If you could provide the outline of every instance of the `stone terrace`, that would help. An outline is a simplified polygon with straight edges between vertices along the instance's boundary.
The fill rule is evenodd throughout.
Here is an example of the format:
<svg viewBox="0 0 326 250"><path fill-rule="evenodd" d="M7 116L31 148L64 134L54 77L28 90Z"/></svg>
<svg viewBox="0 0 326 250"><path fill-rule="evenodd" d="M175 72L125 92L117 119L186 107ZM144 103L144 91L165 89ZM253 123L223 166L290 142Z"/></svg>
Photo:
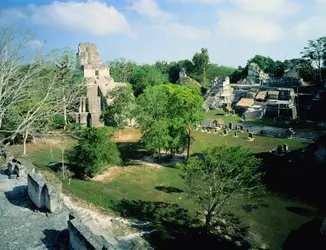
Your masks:
<svg viewBox="0 0 326 250"><path fill-rule="evenodd" d="M68 211L57 214L49 214L36 210L28 197L26 186L27 182L25 178L22 178L18 180L10 179L1 172L0 175L0 227L0 249L13 250L21 249L28 250L55 249L64 249L67 242L66 238L68 234L67 229L67 221L69 216Z"/></svg>

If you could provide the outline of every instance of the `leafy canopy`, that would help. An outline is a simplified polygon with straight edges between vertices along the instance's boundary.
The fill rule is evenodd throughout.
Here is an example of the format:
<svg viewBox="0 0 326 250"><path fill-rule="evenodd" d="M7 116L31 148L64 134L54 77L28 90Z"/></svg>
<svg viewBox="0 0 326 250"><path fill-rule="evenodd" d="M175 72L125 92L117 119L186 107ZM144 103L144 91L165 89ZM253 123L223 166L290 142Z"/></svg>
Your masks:
<svg viewBox="0 0 326 250"><path fill-rule="evenodd" d="M137 106L136 115L137 121L141 128L143 135L142 139L146 147L156 155L160 155L161 149L169 150L171 155L174 155L175 153L184 151L188 141L188 129L197 122L202 119L201 109L203 104L203 100L198 87L185 85L165 84L155 86L146 88L143 94L137 98Z"/></svg>
<svg viewBox="0 0 326 250"><path fill-rule="evenodd" d="M131 87L127 86L119 86L121 87L116 87L108 93L108 98L113 101L105 108L102 114L102 119L107 120L107 119L113 122L115 126L121 129L125 128L132 117L135 104L135 101Z"/></svg>
<svg viewBox="0 0 326 250"><path fill-rule="evenodd" d="M215 146L206 149L201 157L191 157L186 165L180 166L183 172L182 175L185 181L186 188L189 198L193 199L200 207L200 212L206 217L206 227L209 231L214 219L218 218L227 209L227 205L233 200L245 197L249 205L253 205L261 202L262 192L264 189L261 183L261 176L257 171L257 167L259 167L261 162L247 150L237 147Z"/></svg>
<svg viewBox="0 0 326 250"><path fill-rule="evenodd" d="M104 128L95 128L93 127L84 129L80 134L77 145L73 149L70 155L70 162L74 164L72 169L75 174L80 177L86 177L84 176L92 177L97 174L101 172L105 166L119 164L120 162L120 155L118 151L115 143L109 138L107 130Z"/></svg>

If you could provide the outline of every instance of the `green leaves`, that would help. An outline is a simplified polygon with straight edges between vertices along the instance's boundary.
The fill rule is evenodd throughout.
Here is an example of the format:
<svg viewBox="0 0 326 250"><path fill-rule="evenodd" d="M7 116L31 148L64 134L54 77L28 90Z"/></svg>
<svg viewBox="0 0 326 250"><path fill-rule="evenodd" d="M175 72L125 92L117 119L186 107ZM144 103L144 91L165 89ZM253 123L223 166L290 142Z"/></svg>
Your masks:
<svg viewBox="0 0 326 250"><path fill-rule="evenodd" d="M137 121L141 128L143 133L143 140L149 149L158 154L160 149L165 149L170 151L171 155L184 150L188 142L188 129L202 118L201 109L203 104L203 100L200 94L198 87L190 86L184 86L172 84L164 84L146 88L143 94L138 97L137 102L137 109L136 113ZM162 138L162 143L153 142L159 138L158 137Z"/></svg>
<svg viewBox="0 0 326 250"><path fill-rule="evenodd" d="M78 176L82 177L87 176L91 177L101 172L102 168L109 165L120 164L120 155L118 151L115 143L111 141L105 128L87 128L82 131L78 140L78 144L74 148L70 155L70 161L75 164L71 170Z"/></svg>
<svg viewBox="0 0 326 250"><path fill-rule="evenodd" d="M185 181L186 187L186 191L189 197L199 204L202 209L202 213L206 216L206 226L210 226L213 218L218 217L226 208L226 204L237 197L242 196L246 196L248 204L253 205L262 197L264 188L261 183L261 175L257 172L257 168L261 165L261 161L254 156L248 151L239 147L214 146L206 149L201 156L191 157L186 165L181 166L182 172L182 176Z"/></svg>
<svg viewBox="0 0 326 250"><path fill-rule="evenodd" d="M127 126L129 121L133 118L133 111L135 107L135 100L131 88L127 86L123 86L119 87L116 87L108 93L108 97L113 101L109 106L105 108L102 114L102 120L109 120L113 122L115 126L122 129Z"/></svg>

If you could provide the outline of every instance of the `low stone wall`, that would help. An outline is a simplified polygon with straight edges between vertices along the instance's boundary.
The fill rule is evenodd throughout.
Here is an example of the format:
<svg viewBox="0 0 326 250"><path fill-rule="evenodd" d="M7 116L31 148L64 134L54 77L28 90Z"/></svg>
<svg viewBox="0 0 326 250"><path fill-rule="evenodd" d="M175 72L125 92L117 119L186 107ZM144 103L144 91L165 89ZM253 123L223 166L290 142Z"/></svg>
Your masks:
<svg viewBox="0 0 326 250"><path fill-rule="evenodd" d="M11 159L8 159L7 162L7 172L9 177L13 176L18 177L26 178L28 173L30 172L34 172L34 167L32 163L28 160L22 157L20 158L15 158L11 157Z"/></svg>
<svg viewBox="0 0 326 250"><path fill-rule="evenodd" d="M115 249L110 243L105 240L103 236L99 236L94 234L88 227L83 224L81 220L78 219L71 215L70 214L68 223L69 237L69 243L70 247L74 250L109 250Z"/></svg>
<svg viewBox="0 0 326 250"><path fill-rule="evenodd" d="M62 203L61 199L60 194L57 194L55 188L47 182L43 176L39 174L33 173L29 173L28 176L28 194L30 198L35 205L37 207L41 209L43 208L47 209L52 213L62 208Z"/></svg>

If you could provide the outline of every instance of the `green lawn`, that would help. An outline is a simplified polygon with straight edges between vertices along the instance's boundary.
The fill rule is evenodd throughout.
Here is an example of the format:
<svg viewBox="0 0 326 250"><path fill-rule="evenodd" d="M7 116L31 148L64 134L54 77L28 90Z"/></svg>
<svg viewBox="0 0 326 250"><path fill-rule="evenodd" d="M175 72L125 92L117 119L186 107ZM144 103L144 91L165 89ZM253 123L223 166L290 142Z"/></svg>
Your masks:
<svg viewBox="0 0 326 250"><path fill-rule="evenodd" d="M298 121L293 121L289 123L285 123L284 121L275 121L272 119L267 118L263 118L261 119L247 119L246 123L248 124L252 124L264 126L267 126L283 128L290 128L290 127L297 130L303 129L314 130L318 129L314 123L308 121L296 122ZM227 115L224 111L220 110L209 110L208 112L204 113L204 119L208 119L212 120L217 119L223 119L227 124L227 122L240 123L241 121L241 117L237 114L233 116L231 115Z"/></svg>
<svg viewBox="0 0 326 250"><path fill-rule="evenodd" d="M229 132L227 136L216 134L202 133L204 132L194 131L193 134L195 140L191 147L191 153L198 153L202 151L208 145L220 145L235 146L239 146L250 149L253 153L268 152L278 146L276 145L281 145L285 143L289 145L289 149L298 149L304 147L310 143L306 140L298 139L285 139L269 137L261 136L255 136L255 140L251 142L247 141L248 133L244 132L242 133L238 133L238 137L234 137L234 131Z"/></svg>
<svg viewBox="0 0 326 250"><path fill-rule="evenodd" d="M183 181L180 175L180 170L168 167L156 168L141 166L125 166L115 170L110 178L106 182L88 181L73 179L69 186L67 181L63 181L63 188L64 192L91 203L107 212L131 218L135 218L150 222L150 229L155 229L161 232L170 232L171 228L166 225L167 221L183 225L198 225L198 221L193 220L198 207L183 194ZM266 201L268 208L262 208L251 213L245 212L236 208L242 201L233 201L229 206L229 210L237 215L244 223L250 227L250 233L247 238L252 243L260 245L264 243L270 246L270 249L281 249L284 242L291 231L296 230L303 224L318 216L323 217L313 208L270 193ZM240 135L237 139L231 135L223 136L203 133L195 131L193 134L196 140L192 146L192 153L200 153L204 147L210 144L218 145L225 144L232 146L239 145L248 148L257 153L271 150L279 144L287 143L293 149L305 146L308 142L300 140L279 139L259 136L252 142L246 141L247 132ZM60 161L61 151L58 145L52 147L52 151L50 145L36 145L30 144L27 150L32 160L39 166L43 166L50 162ZM288 208L295 208L300 211L309 211L308 214L303 215ZM15 150L18 155L21 149L18 145ZM73 145L75 141L70 141L69 146Z"/></svg>
<svg viewBox="0 0 326 250"><path fill-rule="evenodd" d="M107 183L91 181L72 180L70 185L65 181L63 186L66 191L103 209L108 212L118 208L115 212L119 215L126 215L125 211L126 207L125 200L129 201L128 206L132 205L133 212L128 211L127 215L141 214L142 217L145 209L146 211L146 218L149 216L160 216L166 213L169 208L169 214L174 210L185 209L189 210L191 215L194 216L197 206L187 199L185 193L168 193L155 189L160 186L177 188L183 190L182 180L179 175L179 170L171 168L152 169L147 167L127 167L129 168L117 175L115 179ZM277 196L271 194L266 201L269 207L260 209L253 212L248 213L238 209L234 206L239 202L232 202L229 209L237 215L245 224L250 226L251 235L248 236L249 240L261 244L266 243L273 249L281 249L281 246L290 232L299 228L302 224L311 220L316 216L321 216L315 209L287 199ZM302 208L300 209L311 211L311 215L305 216L289 211L289 207ZM161 202L167 206L157 208L156 203ZM154 215L147 213L158 213ZM124 202L120 202L123 198Z"/></svg>

